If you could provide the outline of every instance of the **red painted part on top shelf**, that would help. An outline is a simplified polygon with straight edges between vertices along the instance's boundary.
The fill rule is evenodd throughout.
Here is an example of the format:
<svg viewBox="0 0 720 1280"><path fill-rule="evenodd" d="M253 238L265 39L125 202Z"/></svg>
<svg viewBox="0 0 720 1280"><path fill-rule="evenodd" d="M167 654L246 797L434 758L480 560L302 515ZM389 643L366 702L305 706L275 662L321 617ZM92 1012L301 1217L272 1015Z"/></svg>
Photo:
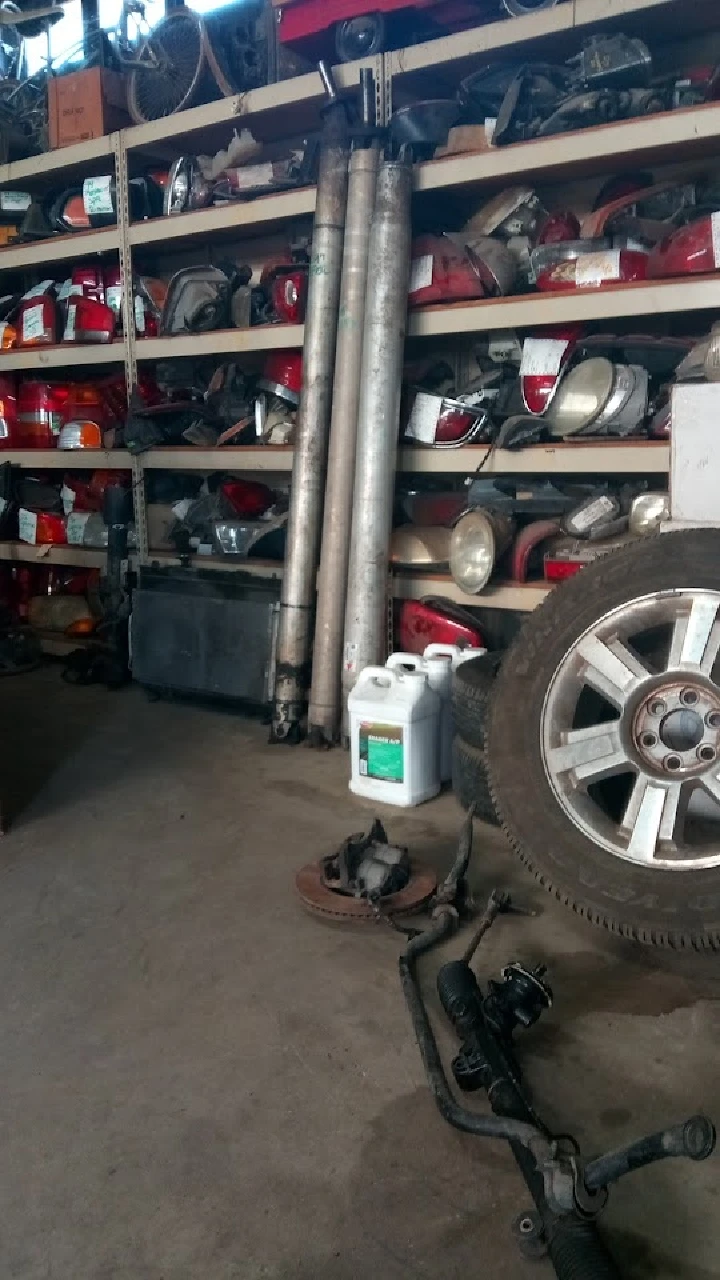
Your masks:
<svg viewBox="0 0 720 1280"><path fill-rule="evenodd" d="M444 4L435 0L416 0L410 5L407 0L298 0L294 3L290 0L282 6L279 24L279 37L282 43L291 44L331 30L337 23L368 14L418 10L424 11L431 21L437 21L439 28L444 31L474 23L490 16L493 8L492 3L476 3L472 0L445 0Z"/></svg>

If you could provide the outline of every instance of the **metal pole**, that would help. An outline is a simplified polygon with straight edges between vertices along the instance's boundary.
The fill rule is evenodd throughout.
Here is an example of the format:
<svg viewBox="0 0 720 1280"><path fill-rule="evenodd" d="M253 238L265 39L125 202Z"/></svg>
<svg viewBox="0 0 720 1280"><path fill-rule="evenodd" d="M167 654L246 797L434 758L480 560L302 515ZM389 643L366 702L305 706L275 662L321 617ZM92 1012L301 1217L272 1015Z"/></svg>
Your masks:
<svg viewBox="0 0 720 1280"><path fill-rule="evenodd" d="M347 193L349 146L345 108L334 99L326 112L318 181L305 329L303 386L297 421L285 565L280 611L274 710L271 741L299 741L309 679L309 662L329 428Z"/></svg>
<svg viewBox="0 0 720 1280"><path fill-rule="evenodd" d="M355 469L356 436L360 387L369 238L375 200L379 155L377 146L355 150L350 158L347 218L345 236L325 502L309 712L310 745L332 745L339 737L341 696L341 665Z"/></svg>
<svg viewBox="0 0 720 1280"><path fill-rule="evenodd" d="M390 542L410 264L411 221L410 216L412 170L410 164L402 160L384 163L380 168L369 249L368 281L373 281L366 300L352 528L348 580L343 671L343 692L345 701L363 667L383 662L386 655L386 619L389 546Z"/></svg>

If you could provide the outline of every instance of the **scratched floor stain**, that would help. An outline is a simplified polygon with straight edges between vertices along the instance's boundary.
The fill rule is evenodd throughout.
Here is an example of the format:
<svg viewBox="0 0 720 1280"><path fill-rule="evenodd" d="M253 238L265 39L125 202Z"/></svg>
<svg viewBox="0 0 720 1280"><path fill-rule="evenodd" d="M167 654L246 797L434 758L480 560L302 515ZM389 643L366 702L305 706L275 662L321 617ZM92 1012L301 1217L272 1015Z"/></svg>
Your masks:
<svg viewBox="0 0 720 1280"><path fill-rule="evenodd" d="M455 1133L443 1124L429 1099L397 980L398 937L378 927L344 930L304 915L293 893L293 871L368 822L373 810L348 796L344 755L268 746L262 725L194 706L150 702L135 688L118 694L67 688L54 668L0 685L3 724L12 728L0 750L0 782L22 812L0 848L0 1037L3 1085L0 1095L0 1276L25 1280L433 1280L529 1280L552 1275L549 1263L524 1263L513 1250L509 1224L529 1200L508 1151ZM590 1154L703 1108L720 1119L720 1083L715 1063L720 1023L720 966L714 961L684 961L679 972L591 929L553 903L511 859L497 830L477 826L474 877L478 899L503 883L532 914L500 920L477 956L478 972L494 974L510 959L545 961L556 997L548 1020L521 1041L520 1052L537 1104L553 1127L574 1132ZM712 1280L720 1275L720 1182L717 1159L701 1165L667 1163L630 1177L613 1195L602 1227L628 1280ZM442 870L451 856L460 816L450 796L410 813L383 812L391 835Z"/></svg>

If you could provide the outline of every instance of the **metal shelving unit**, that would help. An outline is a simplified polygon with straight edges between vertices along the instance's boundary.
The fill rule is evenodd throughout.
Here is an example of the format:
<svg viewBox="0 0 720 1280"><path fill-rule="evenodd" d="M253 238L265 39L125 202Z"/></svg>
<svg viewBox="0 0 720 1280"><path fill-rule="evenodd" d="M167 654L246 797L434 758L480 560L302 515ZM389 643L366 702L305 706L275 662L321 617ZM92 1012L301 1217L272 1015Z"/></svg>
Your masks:
<svg viewBox="0 0 720 1280"><path fill-rule="evenodd" d="M119 254L127 307L131 297L132 252L184 251L216 241L266 236L314 213L316 192L310 187L172 217L130 224L127 195L128 166L165 161L188 149L209 151L226 144L233 130L248 125L262 141L272 142L318 126L324 91L320 76L315 72L102 138L0 167L0 185L47 189L51 184L115 169L119 195L119 226L0 249L0 272L33 271L90 256ZM461 78L490 59L559 58L576 51L583 38L611 22L629 34L697 36L717 26L716 0L568 0L553 9L516 19L499 21L372 59L378 93L387 112L394 87L405 100L422 95L431 71L435 96L454 89ZM518 180L537 182L601 175L649 164L702 161L720 150L720 104L646 117L481 153L450 156L416 166L416 199L447 192L491 193ZM590 290L510 297L494 301L431 308L410 314L408 336L413 339L464 337L502 329L534 330L575 321L589 322L716 310L720 307L720 274ZM634 440L616 443L592 441L537 446L514 454L475 445L458 450L400 449L397 469L408 474L470 475L482 464L484 475L667 474L670 451L665 443ZM138 340L131 331L111 345L42 347L0 353L0 372L123 366L130 385L140 362L204 356L241 356L303 346L303 326L275 326ZM158 449L133 459L125 452L3 451L0 459L37 468L132 467L138 512L139 560L170 560L176 557L148 551L144 515L144 478L148 471L221 469L286 474L292 470L292 449L252 447L219 449ZM463 602L520 610L532 608L546 593L546 587L499 586L478 597L464 597L448 577L396 574L393 587L398 597L435 592ZM68 563L54 557L104 554L76 548L32 548L7 543L0 545L0 559L26 559L33 551L41 561ZM362 62L335 69L340 90L357 87ZM229 567L224 558L196 557L197 565ZM255 561L251 572L281 572Z"/></svg>

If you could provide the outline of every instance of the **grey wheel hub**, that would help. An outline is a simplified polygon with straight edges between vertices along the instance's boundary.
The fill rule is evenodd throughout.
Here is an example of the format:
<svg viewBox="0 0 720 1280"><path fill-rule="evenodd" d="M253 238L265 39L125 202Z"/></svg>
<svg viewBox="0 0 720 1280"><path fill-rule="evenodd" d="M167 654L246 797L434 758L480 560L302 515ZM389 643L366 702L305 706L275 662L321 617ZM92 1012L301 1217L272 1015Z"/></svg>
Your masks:
<svg viewBox="0 0 720 1280"><path fill-rule="evenodd" d="M541 739L543 761L548 781L563 811L592 842L616 856L650 869L686 870L720 866L720 591L688 590L657 593L633 600L602 617L570 646L551 679L542 712Z"/></svg>

